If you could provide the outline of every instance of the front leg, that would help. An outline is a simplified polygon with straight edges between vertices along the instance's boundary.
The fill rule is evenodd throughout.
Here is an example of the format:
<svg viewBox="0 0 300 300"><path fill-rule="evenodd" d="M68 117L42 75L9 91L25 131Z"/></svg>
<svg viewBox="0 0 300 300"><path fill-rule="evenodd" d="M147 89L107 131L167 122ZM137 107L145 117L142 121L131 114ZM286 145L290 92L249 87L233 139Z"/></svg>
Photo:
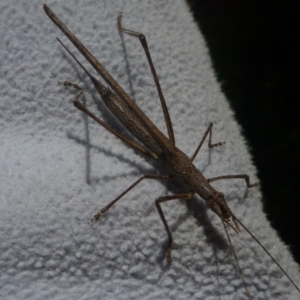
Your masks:
<svg viewBox="0 0 300 300"><path fill-rule="evenodd" d="M167 223L163 212L161 207L160 203L173 200L188 200L192 198L194 194L195 193L188 193L186 194L180 194L168 196L161 197L157 199L156 198L155 204L161 219L164 225L166 231L168 235L168 246L166 254L166 258L168 263L172 262L171 261L171 248L173 240L171 232Z"/></svg>
<svg viewBox="0 0 300 300"><path fill-rule="evenodd" d="M255 183L251 184L250 181L249 176L245 174L241 174L237 175L227 175L215 177L207 179L207 180L209 183L215 181L223 179L244 179L248 188L250 188L258 185L258 183Z"/></svg>

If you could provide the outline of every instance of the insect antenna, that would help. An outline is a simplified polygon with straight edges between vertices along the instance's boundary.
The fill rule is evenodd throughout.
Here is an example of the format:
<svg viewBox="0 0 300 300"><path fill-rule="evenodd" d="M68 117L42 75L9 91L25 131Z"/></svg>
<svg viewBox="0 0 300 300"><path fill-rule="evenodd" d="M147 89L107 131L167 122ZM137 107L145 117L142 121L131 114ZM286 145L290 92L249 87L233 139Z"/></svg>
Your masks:
<svg viewBox="0 0 300 300"><path fill-rule="evenodd" d="M231 251L234 257L239 273L242 280L245 291L248 298L251 299L251 297L250 293L246 284L245 278L239 263L234 246L233 245L229 234L227 229L225 225L225 221L222 219L221 218L223 226L228 240L230 245ZM231 223L226 222L226 223L238 233L236 229L231 225L229 224Z"/></svg>
<svg viewBox="0 0 300 300"><path fill-rule="evenodd" d="M280 269L283 273L289 280L300 293L300 289L299 288L287 273L280 265L276 260L271 254L261 243L251 232L242 222L233 215L234 220L236 220L244 229L256 242L256 243L260 245L260 246L267 254Z"/></svg>

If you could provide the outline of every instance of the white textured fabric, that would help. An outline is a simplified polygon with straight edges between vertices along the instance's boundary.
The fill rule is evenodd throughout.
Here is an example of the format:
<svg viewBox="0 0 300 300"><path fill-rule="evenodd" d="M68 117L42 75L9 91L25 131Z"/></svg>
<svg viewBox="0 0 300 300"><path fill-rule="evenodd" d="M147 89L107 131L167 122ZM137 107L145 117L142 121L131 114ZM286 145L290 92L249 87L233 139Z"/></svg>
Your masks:
<svg viewBox="0 0 300 300"><path fill-rule="evenodd" d="M87 77L56 41L56 36L62 39L84 64L89 66L44 13L41 1L1 0L0 39L1 80L0 139L1 146L0 199L0 299L9 299L247 299L219 218L206 208L205 202L196 197L188 202L173 201L162 205L174 237L171 266L164 259L167 237L153 201L159 196L185 191L178 184L163 184L149 180L141 183L97 222L91 223L91 217L143 174L156 172L156 166L136 153L74 108L71 102L76 91L57 85L58 81L69 80L86 88L84 100L89 109L122 130L100 102ZM108 0L66 1L49 1L48 5L98 58L161 130L166 132L158 97L142 48L137 39L124 35L124 43L115 25L118 12L123 12L123 23L125 27L142 32L147 36L152 58L157 69L173 123L178 147L189 155L193 153L209 122L214 122L213 141L227 141L223 147L211 150L205 145L194 162L208 178L228 174L248 173L255 182L255 168L252 164L244 139L215 77L206 45L184 1L114 1ZM300 282L299 269L285 245L280 241L263 214L259 187L248 190L242 180L223 180L212 184L224 193L232 210L265 245L296 282ZM245 278L253 299L299 299L299 294L277 267L244 231L238 236L230 231Z"/></svg>

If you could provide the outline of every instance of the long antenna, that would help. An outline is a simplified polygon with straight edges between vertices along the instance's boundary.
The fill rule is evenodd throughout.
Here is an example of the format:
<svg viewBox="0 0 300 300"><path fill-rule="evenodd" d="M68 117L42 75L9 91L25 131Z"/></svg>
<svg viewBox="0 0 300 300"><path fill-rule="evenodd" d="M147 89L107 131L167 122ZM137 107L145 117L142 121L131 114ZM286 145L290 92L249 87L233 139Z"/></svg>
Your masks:
<svg viewBox="0 0 300 300"><path fill-rule="evenodd" d="M223 219L221 219L222 221L223 226L228 240L230 245L231 251L234 257L238 270L244 286L245 290L246 293L249 299L251 299L250 293L246 284L245 278L241 268L239 264L235 249L233 245L229 234L227 229L225 225L225 223Z"/></svg>
<svg viewBox="0 0 300 300"><path fill-rule="evenodd" d="M284 274L290 281L299 292L300 292L300 290L299 288L287 273L280 265L276 260L270 253L261 243L250 231L247 227L233 215L233 217L248 233L260 246L267 254L280 269Z"/></svg>

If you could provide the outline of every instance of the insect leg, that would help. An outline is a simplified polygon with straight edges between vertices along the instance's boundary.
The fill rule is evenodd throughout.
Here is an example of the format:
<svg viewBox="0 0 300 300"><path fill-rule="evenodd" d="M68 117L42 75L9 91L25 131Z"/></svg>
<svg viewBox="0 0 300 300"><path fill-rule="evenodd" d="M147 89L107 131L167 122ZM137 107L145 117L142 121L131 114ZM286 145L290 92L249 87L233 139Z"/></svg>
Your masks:
<svg viewBox="0 0 300 300"><path fill-rule="evenodd" d="M136 181L123 192L116 198L111 202L99 211L92 219L92 221L97 220L106 212L119 200L132 189L139 184L142 180L147 179L165 180L169 180L171 176L167 175L148 174L147 174L143 176Z"/></svg>
<svg viewBox="0 0 300 300"><path fill-rule="evenodd" d="M175 195L165 196L159 198L155 201L158 212L163 223L168 236L168 248L166 254L166 258L168 262L169 264L171 260L171 248L173 240L171 232L168 225L161 207L160 203L173 200L188 200L192 198L194 194L195 193L188 193L186 194L179 194Z"/></svg>
<svg viewBox="0 0 300 300"><path fill-rule="evenodd" d="M118 17L118 27L120 31L133 36L138 37L140 41L145 53L153 76L160 100L163 111L164 116L168 133L168 136L173 145L175 145L175 138L173 130L173 128L171 120L161 88L155 68L153 63L147 43L145 35L139 32L134 31L126 29L121 24L122 15L121 13Z"/></svg>
<svg viewBox="0 0 300 300"><path fill-rule="evenodd" d="M116 136L131 147L145 155L146 155L154 159L157 159L156 155L141 145L135 142L123 135L118 132L114 129L112 128L106 123L96 116L86 107L80 102L80 99L84 91L84 89L73 83L68 81L62 81L64 82L59 82L59 84L63 84L65 86L69 86L73 87L78 90L80 92L76 95L74 101L73 99L74 106L93 119L99 124Z"/></svg>
<svg viewBox="0 0 300 300"><path fill-rule="evenodd" d="M208 135L209 133L209 145L208 143L209 148L213 148L214 147L223 145L226 142L220 142L213 144L211 143L212 131L213 123L210 123L207 128L202 139L199 144L194 153L191 157L191 161L193 161L197 155L204 142Z"/></svg>
<svg viewBox="0 0 300 300"><path fill-rule="evenodd" d="M248 188L250 188L258 185L258 183L255 183L251 184L250 181L249 176L245 174L241 174L237 175L226 175L210 178L206 180L209 182L209 183L215 181L223 179L244 179Z"/></svg>

